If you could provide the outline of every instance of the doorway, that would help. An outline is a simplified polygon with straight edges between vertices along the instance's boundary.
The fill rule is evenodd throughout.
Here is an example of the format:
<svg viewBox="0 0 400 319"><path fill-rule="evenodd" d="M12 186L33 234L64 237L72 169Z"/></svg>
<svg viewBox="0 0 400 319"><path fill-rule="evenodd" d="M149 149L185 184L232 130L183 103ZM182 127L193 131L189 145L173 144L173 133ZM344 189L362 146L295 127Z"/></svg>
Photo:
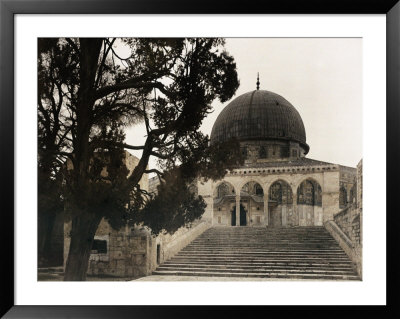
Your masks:
<svg viewBox="0 0 400 319"><path fill-rule="evenodd" d="M231 212L231 226L236 226L236 205Z"/></svg>
<svg viewBox="0 0 400 319"><path fill-rule="evenodd" d="M240 226L247 226L247 214L243 206L241 204L240 209Z"/></svg>
<svg viewBox="0 0 400 319"><path fill-rule="evenodd" d="M240 205L240 217L239 222L240 226L247 226L247 213L243 205L241 203ZM236 206L234 206L232 211L231 212L231 226L236 226Z"/></svg>

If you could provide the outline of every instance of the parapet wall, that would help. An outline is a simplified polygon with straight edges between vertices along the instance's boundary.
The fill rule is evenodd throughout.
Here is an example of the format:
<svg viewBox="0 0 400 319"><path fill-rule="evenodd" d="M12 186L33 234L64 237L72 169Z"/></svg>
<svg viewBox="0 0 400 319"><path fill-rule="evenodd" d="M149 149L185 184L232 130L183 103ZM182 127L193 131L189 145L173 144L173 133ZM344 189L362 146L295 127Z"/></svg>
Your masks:
<svg viewBox="0 0 400 319"><path fill-rule="evenodd" d="M182 227L178 231L171 235L167 234L163 234L151 239L149 255L151 259L150 263L150 267L147 274L149 274L156 269L158 265L173 257L175 255L181 250L189 244L206 230L210 228L211 224L201 220L198 224L194 225L190 228Z"/></svg>
<svg viewBox="0 0 400 319"><path fill-rule="evenodd" d="M360 277L362 279L362 249L361 245L355 245L352 241L341 229L334 221L327 221L324 225L327 230L338 243L352 261L355 269Z"/></svg>

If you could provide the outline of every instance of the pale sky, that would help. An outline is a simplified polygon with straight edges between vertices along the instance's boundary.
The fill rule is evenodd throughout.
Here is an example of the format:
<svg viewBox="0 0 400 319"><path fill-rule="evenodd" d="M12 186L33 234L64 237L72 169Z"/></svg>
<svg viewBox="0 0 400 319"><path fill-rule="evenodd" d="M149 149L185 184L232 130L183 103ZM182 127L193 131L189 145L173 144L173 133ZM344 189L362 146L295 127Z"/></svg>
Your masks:
<svg viewBox="0 0 400 319"><path fill-rule="evenodd" d="M227 38L225 48L236 60L240 86L231 101L237 96L256 89L256 82L257 72L260 72L260 89L274 92L282 96L292 104L299 112L305 126L307 143L311 148L306 157L314 159L348 166L355 167L362 157L362 38ZM214 112L204 119L200 130L209 135L217 116L230 101L223 104L216 100L213 104ZM144 141L145 130L141 124L127 130L126 142L135 145L141 145ZM155 167L156 159L151 159L149 164L150 168ZM135 155L140 157L141 152L130 151Z"/></svg>

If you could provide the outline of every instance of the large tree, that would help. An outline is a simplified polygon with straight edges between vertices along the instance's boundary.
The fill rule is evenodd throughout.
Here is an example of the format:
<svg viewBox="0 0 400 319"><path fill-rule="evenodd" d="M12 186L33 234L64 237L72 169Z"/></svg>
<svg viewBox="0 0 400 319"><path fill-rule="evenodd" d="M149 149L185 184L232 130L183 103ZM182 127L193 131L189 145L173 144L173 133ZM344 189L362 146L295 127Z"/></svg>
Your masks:
<svg viewBox="0 0 400 319"><path fill-rule="evenodd" d="M156 234L162 230L173 231L199 217L204 210L204 202L188 191L188 184L200 175L206 178L219 178L241 158L238 152L226 151L239 149L228 144L209 146L209 138L199 131L203 119L212 109L211 103L216 99L224 102L231 98L239 85L234 59L224 49L224 40L215 38L173 39L134 39L83 38L79 39L49 39L39 40L39 94L38 98L39 126L39 166L44 173L40 183L44 180L55 186L57 203L62 202L72 221L71 240L64 280L85 280L94 235L102 218L107 219L113 227L117 228L127 222L148 224ZM152 172L157 173L163 182L156 197L151 197L138 185L143 175ZM146 139L143 145L129 145L125 143L125 128L143 122L146 132ZM138 164L130 175L124 163L124 149L141 150L142 154ZM149 158L153 156L159 159L159 169L148 169ZM167 212L164 208L166 203L172 204ZM44 203L49 204L44 196Z"/></svg>

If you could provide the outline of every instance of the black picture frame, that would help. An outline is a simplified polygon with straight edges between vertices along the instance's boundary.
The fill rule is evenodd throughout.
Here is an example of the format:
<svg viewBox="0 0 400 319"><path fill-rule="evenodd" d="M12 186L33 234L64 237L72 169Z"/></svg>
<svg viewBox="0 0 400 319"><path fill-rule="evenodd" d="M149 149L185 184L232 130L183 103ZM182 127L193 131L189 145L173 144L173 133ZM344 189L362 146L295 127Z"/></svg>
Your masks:
<svg viewBox="0 0 400 319"><path fill-rule="evenodd" d="M396 263L395 258L398 254L399 233L396 229L399 225L398 212L396 199L399 174L400 98L400 5L399 0L296 0L276 0L259 3L255 1L230 2L204 0L195 2L179 0L138 0L134 1L118 0L78 0L74 1L62 0L45 1L35 0L0 0L1 42L0 57L0 179L2 187L0 193L1 229L0 233L2 246L1 259L1 307L0 314L7 318L118 318L203 317L248 316L249 312L260 310L274 316L285 316L289 314L309 317L315 314L355 318L361 315L385 318L399 317L398 295L399 277L396 273ZM244 307L202 306L43 306L14 305L14 273L14 169L14 137L14 19L16 14L40 14L46 14L197 14L375 14L386 14L387 27L386 40L387 59L386 154L387 163L386 170L387 183L386 188L387 200L386 204L387 228L387 306L365 306L350 307L344 306L314 307L274 307L248 306ZM383 111L377 106L376 112Z"/></svg>

